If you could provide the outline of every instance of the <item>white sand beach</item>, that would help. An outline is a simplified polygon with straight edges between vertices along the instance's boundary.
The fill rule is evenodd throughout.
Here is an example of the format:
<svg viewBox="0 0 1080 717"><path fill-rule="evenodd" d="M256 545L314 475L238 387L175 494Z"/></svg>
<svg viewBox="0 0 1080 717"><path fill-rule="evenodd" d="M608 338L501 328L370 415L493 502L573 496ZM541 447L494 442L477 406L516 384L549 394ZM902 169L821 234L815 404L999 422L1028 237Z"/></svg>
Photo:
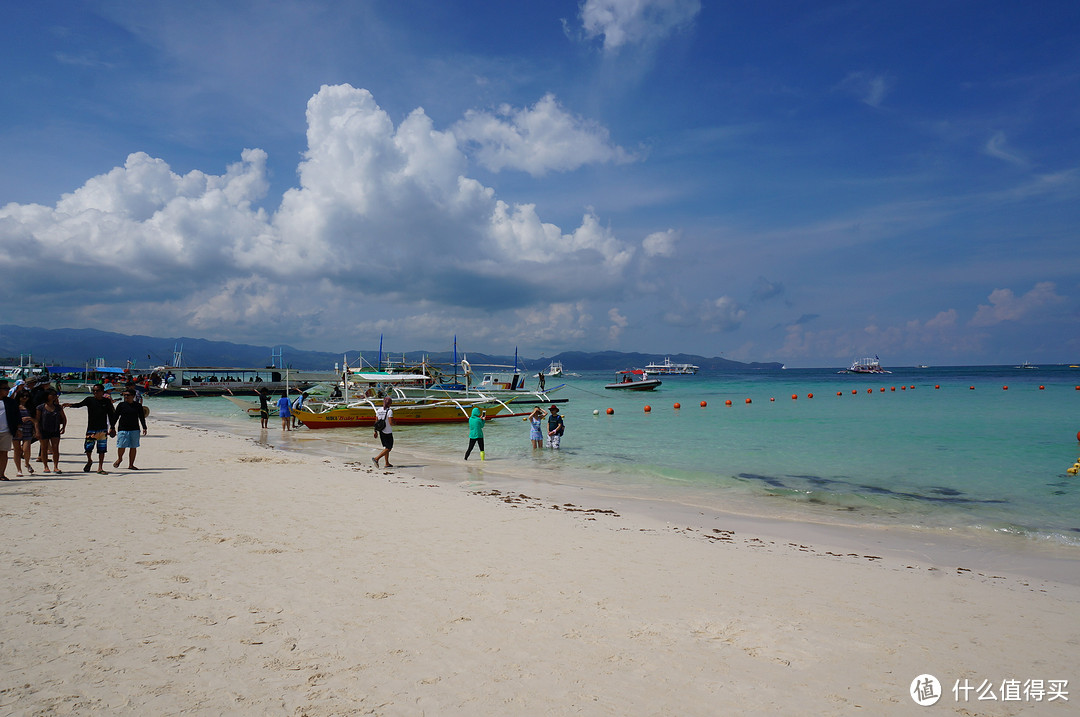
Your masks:
<svg viewBox="0 0 1080 717"><path fill-rule="evenodd" d="M1080 585L1011 572L905 558L903 551L867 552L864 538L832 533L826 545L809 525L801 540L740 520L710 529L668 524L591 502L569 505L518 492L475 488L476 464L433 467L401 445L393 454L397 469L375 471L366 458L353 462L273 449L243 438L154 420L139 452L140 471L111 470L108 476L81 473L80 441L64 439L64 476L39 475L0 484L0 714L574 715L915 714L921 709L908 694L913 678L927 672L943 683L937 713L1005 715L1075 714L1080 698ZM1068 680L1068 699L1002 699L1006 680ZM979 700L975 688L958 700L951 690L958 680L974 688L989 682L996 700Z"/></svg>

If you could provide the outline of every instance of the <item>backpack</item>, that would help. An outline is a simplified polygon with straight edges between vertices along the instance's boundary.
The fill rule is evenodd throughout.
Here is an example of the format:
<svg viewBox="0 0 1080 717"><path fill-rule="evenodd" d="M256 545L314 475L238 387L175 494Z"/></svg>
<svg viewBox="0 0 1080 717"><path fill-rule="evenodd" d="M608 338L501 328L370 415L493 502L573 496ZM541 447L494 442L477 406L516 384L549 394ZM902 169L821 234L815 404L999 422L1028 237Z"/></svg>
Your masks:
<svg viewBox="0 0 1080 717"><path fill-rule="evenodd" d="M373 426L374 431L378 433L382 433L386 427L386 413L385 409L377 409L376 412L376 420ZM380 410L384 413L380 418L379 413Z"/></svg>

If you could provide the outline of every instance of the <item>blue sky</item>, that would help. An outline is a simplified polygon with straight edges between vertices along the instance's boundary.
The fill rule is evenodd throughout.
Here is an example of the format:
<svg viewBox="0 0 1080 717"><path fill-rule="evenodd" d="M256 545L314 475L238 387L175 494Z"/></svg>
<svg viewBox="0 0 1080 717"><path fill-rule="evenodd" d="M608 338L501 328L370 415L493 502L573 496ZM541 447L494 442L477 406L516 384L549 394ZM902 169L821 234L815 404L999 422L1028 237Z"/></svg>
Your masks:
<svg viewBox="0 0 1080 717"><path fill-rule="evenodd" d="M582 2L44 2L8 7L0 35L0 260L10 289L10 323L206 338L337 351L374 346L382 333L393 350L446 350L456 333L464 350L539 356L570 350L682 352L809 366L838 366L877 353L886 365L1078 361L1080 343L1080 5L1074 2L710 2L695 0L586 0Z"/></svg>

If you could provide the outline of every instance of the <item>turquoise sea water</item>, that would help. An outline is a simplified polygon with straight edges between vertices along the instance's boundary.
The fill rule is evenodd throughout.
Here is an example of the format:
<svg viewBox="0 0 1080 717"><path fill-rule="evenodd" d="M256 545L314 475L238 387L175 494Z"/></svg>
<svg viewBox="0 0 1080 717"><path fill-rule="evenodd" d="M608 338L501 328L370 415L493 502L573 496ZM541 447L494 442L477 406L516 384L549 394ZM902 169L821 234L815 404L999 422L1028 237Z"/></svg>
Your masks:
<svg viewBox="0 0 1080 717"><path fill-rule="evenodd" d="M631 495L751 513L848 524L879 524L1017 535L1028 539L1080 546L1080 477L1065 473L1080 457L1080 370L1061 366L1024 370L1007 367L960 367L895 369L888 375L846 375L831 369L803 369L734 374L712 373L667 378L656 392L630 393L603 390L611 374L587 371L561 380L568 385L555 395L571 399L561 406L568 427L561 451L532 451L526 424L517 418L497 419L486 426L488 467L519 468L561 483L591 483ZM218 421L244 434L258 426L225 399L147 399L164 414ZM465 426L397 427L398 443L455 461L468 443ZM366 429L300 432L311 437L331 433L336 444L355 445L357 453L366 457L374 443Z"/></svg>

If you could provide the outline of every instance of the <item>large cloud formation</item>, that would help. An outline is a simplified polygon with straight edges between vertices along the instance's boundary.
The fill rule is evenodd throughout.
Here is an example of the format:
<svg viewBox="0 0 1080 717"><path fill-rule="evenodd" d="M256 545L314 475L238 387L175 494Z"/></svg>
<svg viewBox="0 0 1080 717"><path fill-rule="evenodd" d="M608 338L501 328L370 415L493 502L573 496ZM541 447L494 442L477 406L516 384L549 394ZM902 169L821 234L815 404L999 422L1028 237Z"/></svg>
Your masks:
<svg viewBox="0 0 1080 717"><path fill-rule="evenodd" d="M51 288L38 305L66 306L72 319L87 321L99 315L128 319L149 315L138 327L147 330L164 322L203 331L205 335L247 336L244 327L272 322L291 337L324 335L332 322L347 329L371 325L371 316L438 325L438 316L476 308L513 310L541 302L561 306L617 292L641 249L619 239L590 211L584 212L579 226L566 231L541 219L534 204L503 202L493 189L466 175L471 161L538 172L571 169L565 145L582 161L621 161L626 153L608 142L606 131L570 117L548 96L530 110L504 112L509 121L473 112L454 128L439 131L421 108L396 125L367 90L341 85L323 87L307 103L308 148L299 167L299 186L287 191L276 211L257 207L267 190L265 151L250 148L222 175L174 173L164 160L136 152L123 165L92 179L53 206L10 204L0 209L0 244L5 272L27 292L42 278L17 269L46 256ZM585 308L566 316L567 324L579 330Z"/></svg>

